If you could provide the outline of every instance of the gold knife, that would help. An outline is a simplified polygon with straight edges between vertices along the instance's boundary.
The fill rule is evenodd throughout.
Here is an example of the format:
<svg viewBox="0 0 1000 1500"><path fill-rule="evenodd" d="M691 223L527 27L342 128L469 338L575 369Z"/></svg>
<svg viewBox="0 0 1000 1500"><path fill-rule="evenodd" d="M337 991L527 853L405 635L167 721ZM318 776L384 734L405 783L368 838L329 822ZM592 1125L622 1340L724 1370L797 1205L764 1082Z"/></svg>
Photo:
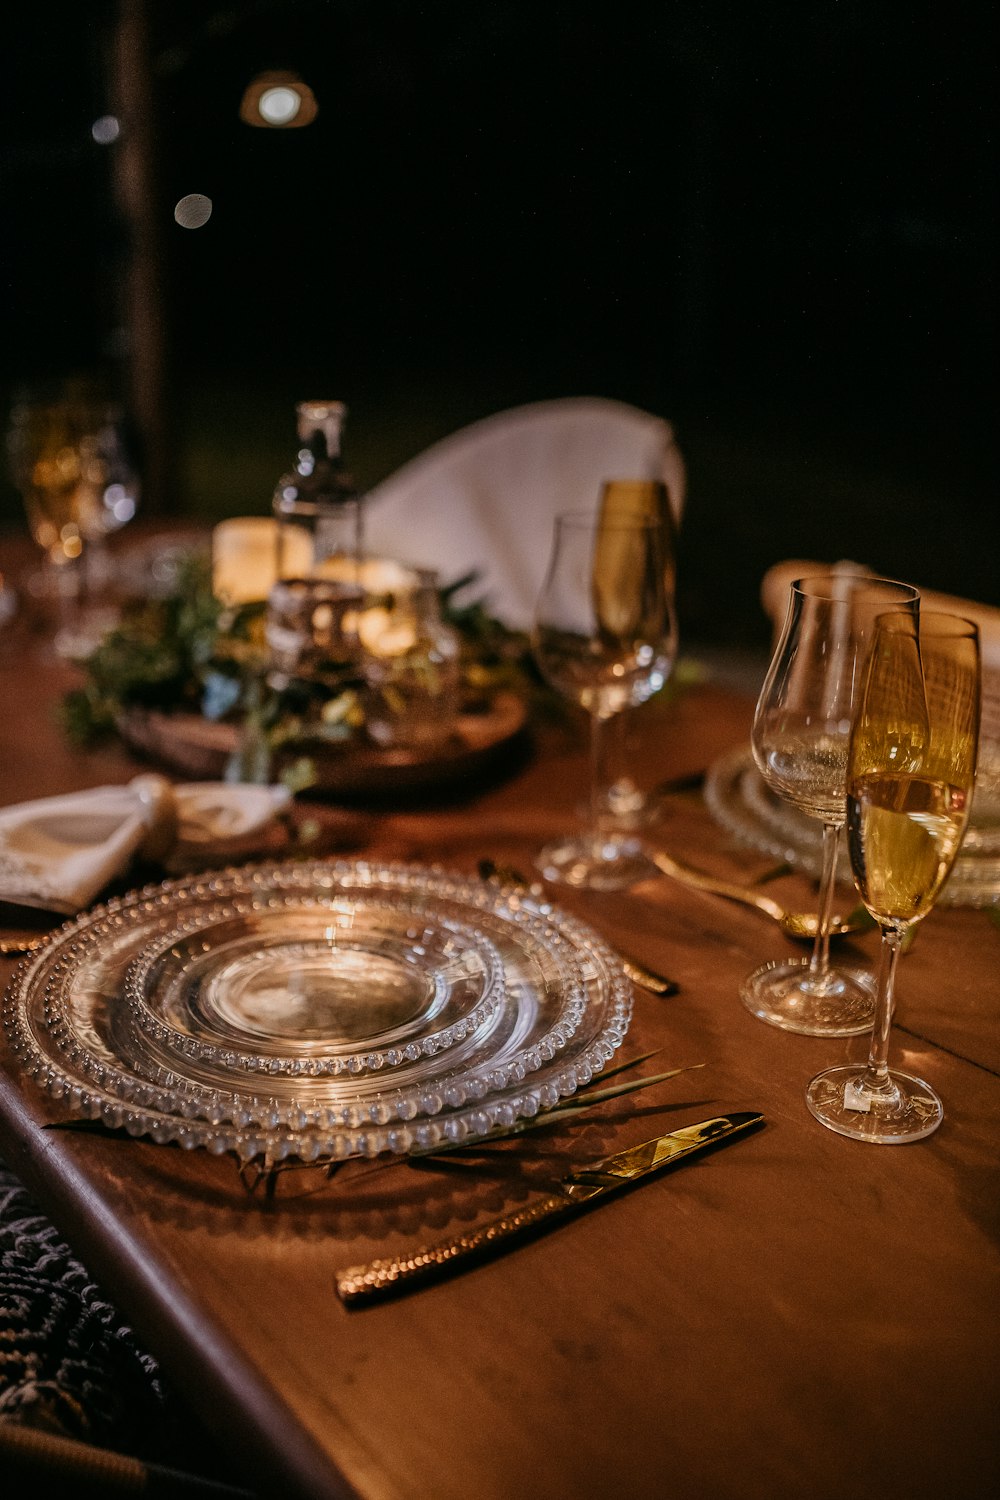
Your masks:
<svg viewBox="0 0 1000 1500"><path fill-rule="evenodd" d="M739 1112L712 1118L634 1146L567 1174L548 1197L494 1220L480 1228L394 1259L381 1259L335 1272L337 1294L346 1305L353 1306L400 1292L506 1248L510 1242L554 1226L582 1208L689 1157L731 1140L763 1124L764 1116L754 1112Z"/></svg>

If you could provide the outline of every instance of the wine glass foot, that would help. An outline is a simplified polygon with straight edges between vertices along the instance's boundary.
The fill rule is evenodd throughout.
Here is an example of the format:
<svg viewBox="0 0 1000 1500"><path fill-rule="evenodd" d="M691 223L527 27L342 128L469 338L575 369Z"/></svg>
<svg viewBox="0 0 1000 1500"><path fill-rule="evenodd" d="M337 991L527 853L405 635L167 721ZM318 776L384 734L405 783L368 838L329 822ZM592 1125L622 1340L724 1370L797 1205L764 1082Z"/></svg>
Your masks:
<svg viewBox="0 0 1000 1500"><path fill-rule="evenodd" d="M60 627L53 638L52 645L56 655L64 660L77 661L85 660L97 649L108 634L115 629L120 620L120 613L112 607L88 606L73 619Z"/></svg>
<svg viewBox="0 0 1000 1500"><path fill-rule="evenodd" d="M567 837L544 847L535 858L535 864L546 880L579 888L602 890L625 889L655 874L655 868L645 856L641 839L610 835L603 838L583 837L579 838Z"/></svg>
<svg viewBox="0 0 1000 1500"><path fill-rule="evenodd" d="M830 1130L853 1139L876 1144L901 1144L922 1139L937 1129L943 1118L943 1105L933 1089L919 1078L890 1070L886 1088L872 1090L867 1082L865 1071L856 1065L847 1065L826 1070L813 1079L806 1090L807 1106L814 1117Z"/></svg>
<svg viewBox="0 0 1000 1500"><path fill-rule="evenodd" d="M823 979L810 977L808 958L767 962L744 979L740 991L741 1002L757 1018L783 1030L810 1036L848 1036L871 1032L874 1016L874 979L867 969L853 966L833 967Z"/></svg>

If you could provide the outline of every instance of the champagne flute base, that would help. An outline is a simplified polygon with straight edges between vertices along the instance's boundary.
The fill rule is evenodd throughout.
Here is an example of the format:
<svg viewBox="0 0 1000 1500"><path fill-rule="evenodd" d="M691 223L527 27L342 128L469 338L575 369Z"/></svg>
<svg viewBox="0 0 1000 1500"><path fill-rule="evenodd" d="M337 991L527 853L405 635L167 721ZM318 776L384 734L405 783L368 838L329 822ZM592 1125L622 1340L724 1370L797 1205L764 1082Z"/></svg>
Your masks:
<svg viewBox="0 0 1000 1500"><path fill-rule="evenodd" d="M874 1144L901 1144L922 1139L936 1130L943 1118L943 1106L935 1091L919 1078L890 1070L884 1089L871 1089L864 1069L856 1065L847 1065L826 1070L813 1079L806 1090L806 1101L811 1114L827 1128L846 1137Z"/></svg>
<svg viewBox="0 0 1000 1500"><path fill-rule="evenodd" d="M744 978L740 991L741 1002L756 1018L781 1029L803 1035L832 1037L858 1035L871 1031L874 1017L874 980L868 969L852 966L831 968L822 979L810 976L808 958L769 961Z"/></svg>
<svg viewBox="0 0 1000 1500"><path fill-rule="evenodd" d="M625 889L656 874L655 868L644 854L641 839L611 834L603 837L567 837L544 847L535 858L535 864L546 880L584 889L607 890Z"/></svg>

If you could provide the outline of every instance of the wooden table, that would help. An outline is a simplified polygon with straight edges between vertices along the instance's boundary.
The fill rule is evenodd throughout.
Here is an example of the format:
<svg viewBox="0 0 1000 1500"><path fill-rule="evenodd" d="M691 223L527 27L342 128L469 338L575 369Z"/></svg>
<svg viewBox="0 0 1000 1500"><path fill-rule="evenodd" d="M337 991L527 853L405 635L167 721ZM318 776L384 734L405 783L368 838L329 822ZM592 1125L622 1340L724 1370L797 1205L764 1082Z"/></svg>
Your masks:
<svg viewBox="0 0 1000 1500"><path fill-rule="evenodd" d="M626 1053L659 1052L644 1070L701 1062L704 1069L595 1112L584 1125L504 1150L494 1171L351 1163L329 1182L305 1173L282 1179L275 1200L247 1196L230 1161L110 1136L41 1130L61 1112L20 1077L7 1051L0 1058L0 1149L105 1284L260 1495L386 1500L483 1500L673 1495L688 1500L762 1500L801 1495L827 1500L868 1492L896 1498L987 1495L997 1480L997 1121L1000 1116L1000 932L984 912L939 908L902 966L894 1057L930 1080L946 1102L946 1122L930 1140L895 1151L862 1146L823 1131L807 1114L802 1090L815 1071L866 1046L790 1036L753 1020L736 998L743 973L792 947L763 917L658 878L621 895L566 895L562 902L619 946L677 978L681 993L665 1000L639 990ZM522 1202L568 1158L585 1159L726 1109L762 1109L768 1126L725 1151L667 1175L497 1260L398 1300L349 1312L333 1294L334 1269L441 1237ZM472 874L482 856L527 867L540 840L571 825L585 776L581 746L554 740L509 781L434 809L321 815L334 839L375 856L440 861ZM137 766L121 748L77 755L64 744L51 716L66 670L10 648L0 652L2 795L5 803L130 776ZM650 779L699 770L747 736L752 703L708 686L691 690L648 727L637 755ZM670 797L660 834L672 850L709 869L750 878L768 862L737 848L711 821L697 792ZM806 880L788 876L773 887L804 906L813 896ZM856 948L872 958L877 940L866 936Z"/></svg>

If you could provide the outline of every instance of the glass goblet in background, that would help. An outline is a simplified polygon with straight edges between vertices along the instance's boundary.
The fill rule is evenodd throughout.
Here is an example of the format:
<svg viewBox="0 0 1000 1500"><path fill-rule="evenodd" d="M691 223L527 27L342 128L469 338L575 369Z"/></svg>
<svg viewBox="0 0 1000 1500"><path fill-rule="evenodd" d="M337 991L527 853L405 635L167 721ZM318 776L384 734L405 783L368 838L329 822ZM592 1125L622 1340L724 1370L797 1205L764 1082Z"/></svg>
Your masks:
<svg viewBox="0 0 1000 1500"><path fill-rule="evenodd" d="M112 621L101 600L108 583L107 569L94 569L89 563L95 549L99 556L105 536L134 516L138 497L138 479L124 452L118 416L114 408L81 394L60 398L21 399L13 406L8 433L8 456L11 475L22 496L30 530L45 559L40 593L55 602L57 621L54 642L57 651L68 656L86 656Z"/></svg>
<svg viewBox="0 0 1000 1500"><path fill-rule="evenodd" d="M943 1117L943 1105L932 1088L922 1080L888 1069L888 1054L897 964L904 935L930 912L952 868L968 822L975 780L980 708L979 633L974 623L952 615L923 613L918 624L895 614L880 622L850 740L847 809L848 844L854 878L866 907L882 929L875 1014L868 1064L831 1067L812 1080L805 1095L810 1112L830 1130L865 1142L891 1144L920 1139L934 1131Z"/></svg>
<svg viewBox="0 0 1000 1500"><path fill-rule="evenodd" d="M57 400L22 399L12 407L7 439L9 470L24 503L25 513L34 541L42 549L44 564L38 592L56 603L57 637L73 633L82 591L82 559L85 537L83 508L88 498L81 487L77 440L68 405Z"/></svg>
<svg viewBox="0 0 1000 1500"><path fill-rule="evenodd" d="M81 481L90 493L82 507L85 529L86 588L90 605L95 608L106 607L115 591L115 570L107 548L107 538L134 519L140 499L140 480L126 443L123 415L117 407L103 402L81 407L79 447Z"/></svg>
<svg viewBox="0 0 1000 1500"><path fill-rule="evenodd" d="M829 925L836 878L838 843L846 818L846 770L850 727L877 618L893 610L916 623L919 593L912 586L885 579L832 573L801 579L791 585L787 616L757 703L751 737L754 759L767 786L823 825L818 928L811 957L768 962L751 973L741 985L741 1000L756 1017L783 1029L807 1035L853 1035L869 1029L873 1015L873 982L868 970L844 963L833 966L829 956Z"/></svg>
<svg viewBox="0 0 1000 1500"><path fill-rule="evenodd" d="M557 517L548 572L538 601L532 636L533 651L540 670L555 689L583 707L589 715L591 747L590 819L583 834L565 837L543 848L535 861L546 878L579 887L617 890L645 877L651 872L638 839L616 828L607 808L606 729L619 713L646 700L664 685L672 666L675 646L672 611L666 594L662 528L658 520L632 516L599 517L570 513Z"/></svg>

